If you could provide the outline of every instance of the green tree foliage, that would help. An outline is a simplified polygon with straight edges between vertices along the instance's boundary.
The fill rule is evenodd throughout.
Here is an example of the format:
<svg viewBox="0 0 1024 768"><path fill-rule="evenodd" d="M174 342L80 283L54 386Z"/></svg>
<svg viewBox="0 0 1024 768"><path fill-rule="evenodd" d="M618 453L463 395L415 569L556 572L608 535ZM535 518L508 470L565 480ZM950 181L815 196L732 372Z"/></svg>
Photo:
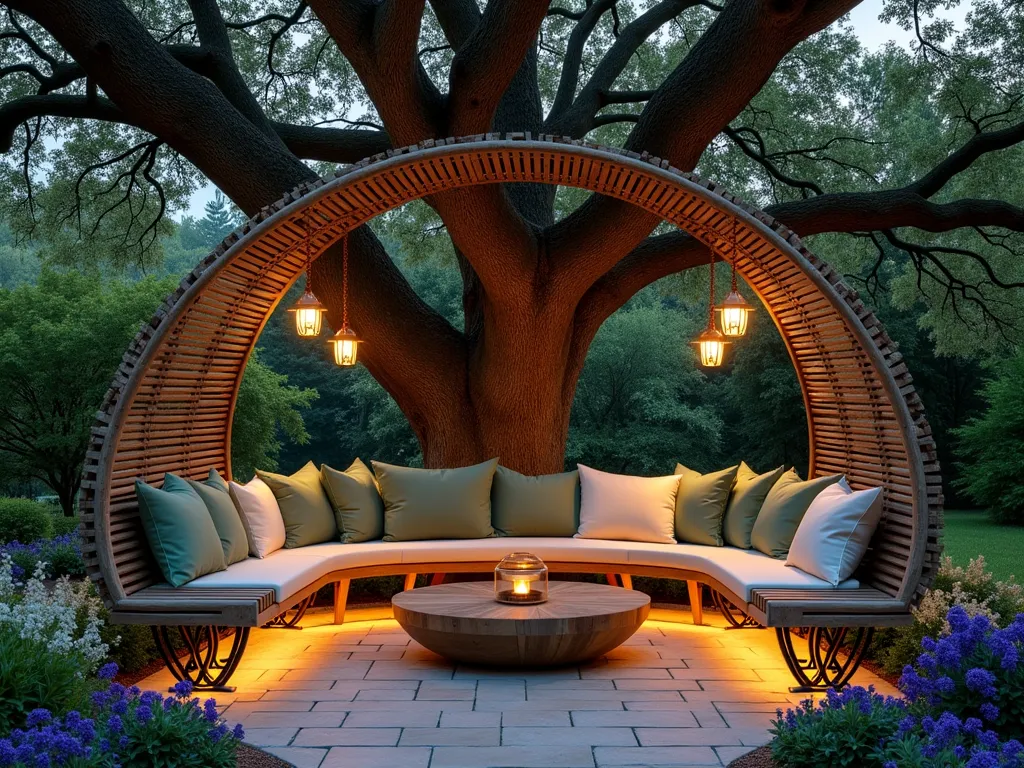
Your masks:
<svg viewBox="0 0 1024 768"><path fill-rule="evenodd" d="M982 396L988 408L983 413L955 431L960 439L960 453L964 460L960 467L959 487L978 504L988 509L996 521L1024 525L1024 390L1024 352L1019 352L995 366L995 376L982 388Z"/></svg>
<svg viewBox="0 0 1024 768"><path fill-rule="evenodd" d="M0 290L0 392L0 455L15 473L39 480L53 490L66 514L71 514L81 479L81 469L96 411L127 346L144 320L148 319L171 287L167 280L148 279L135 283L116 281L105 284L97 277L44 269L35 285L22 285L13 290Z"/></svg>
<svg viewBox="0 0 1024 768"><path fill-rule="evenodd" d="M307 409L318 396L316 390L288 386L288 376L276 372L261 362L257 351L250 359L240 386L232 430L232 474L236 479L247 480L255 474L255 469L276 470L282 445L282 435L301 446L310 440L299 409Z"/></svg>
<svg viewBox="0 0 1024 768"><path fill-rule="evenodd" d="M224 239L239 223L239 217L223 194L217 189L213 199L205 204L205 216L198 220L188 215L182 221L179 235L182 246L186 249L193 250L210 251Z"/></svg>
<svg viewBox="0 0 1024 768"><path fill-rule="evenodd" d="M723 421L714 407L704 403L705 375L698 370L692 349L685 342L698 331L700 320L674 306L669 306L655 290L647 290L604 323L594 341L578 383L573 408L566 460L570 467L578 462L625 474L666 474L672 471L677 461L701 470L715 469L721 457Z"/></svg>

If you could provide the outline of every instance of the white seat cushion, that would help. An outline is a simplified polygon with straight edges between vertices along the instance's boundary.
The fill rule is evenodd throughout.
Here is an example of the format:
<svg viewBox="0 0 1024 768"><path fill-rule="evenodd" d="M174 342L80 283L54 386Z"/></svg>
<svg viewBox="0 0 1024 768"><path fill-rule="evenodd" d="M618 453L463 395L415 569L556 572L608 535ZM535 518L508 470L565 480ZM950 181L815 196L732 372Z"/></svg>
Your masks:
<svg viewBox="0 0 1024 768"><path fill-rule="evenodd" d="M262 559L252 557L229 566L226 570L201 577L187 584L185 588L207 587L224 588L259 587L275 590L276 600L282 604L302 589L333 571L358 567L480 561L495 564L505 555L514 552L531 552L550 562L606 563L613 572L617 565L656 566L690 570L707 574L746 602L750 602L752 590L760 588L837 589L829 583L754 550L686 544L658 544L608 540L532 537L526 538L500 537L483 539L400 542L326 543L294 549L281 549ZM851 579L839 584L839 589L856 588L859 582Z"/></svg>
<svg viewBox="0 0 1024 768"><path fill-rule="evenodd" d="M715 579L745 602L750 602L753 590L771 588L814 589L826 590L856 588L860 586L858 581L851 579L844 581L836 587L823 580L799 570L786 566L784 562L768 556L755 550L748 550L731 547L715 547L687 544L669 545L633 544L629 554L629 564L686 569L701 572Z"/></svg>

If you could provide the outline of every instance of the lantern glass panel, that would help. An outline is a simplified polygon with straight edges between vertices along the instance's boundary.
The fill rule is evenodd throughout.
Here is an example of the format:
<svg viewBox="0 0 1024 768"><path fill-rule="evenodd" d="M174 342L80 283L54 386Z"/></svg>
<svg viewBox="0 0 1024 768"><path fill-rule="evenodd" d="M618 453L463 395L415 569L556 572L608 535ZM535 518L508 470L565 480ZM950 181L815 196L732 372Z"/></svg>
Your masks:
<svg viewBox="0 0 1024 768"><path fill-rule="evenodd" d="M548 569L539 557L528 553L513 553L506 556L495 568L494 595L496 601L504 603L524 605L543 603L548 599Z"/></svg>
<svg viewBox="0 0 1024 768"><path fill-rule="evenodd" d="M320 334L322 326L322 311L314 307L303 307L295 309L296 330L299 336L304 337L313 337Z"/></svg>

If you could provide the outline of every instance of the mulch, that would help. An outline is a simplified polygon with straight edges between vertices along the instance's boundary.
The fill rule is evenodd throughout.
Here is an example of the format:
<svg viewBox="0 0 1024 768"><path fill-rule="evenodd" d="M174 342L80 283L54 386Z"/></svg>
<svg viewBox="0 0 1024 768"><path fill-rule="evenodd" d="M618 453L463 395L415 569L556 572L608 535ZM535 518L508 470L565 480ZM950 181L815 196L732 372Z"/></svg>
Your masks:
<svg viewBox="0 0 1024 768"><path fill-rule="evenodd" d="M238 746L237 755L237 764L238 768L293 768L293 765L275 756L258 749L248 744L243 743Z"/></svg>
<svg viewBox="0 0 1024 768"><path fill-rule="evenodd" d="M771 748L768 746L763 746L733 761L729 764L728 768L776 768L776 764L771 756ZM239 762L240 767L243 764Z"/></svg>

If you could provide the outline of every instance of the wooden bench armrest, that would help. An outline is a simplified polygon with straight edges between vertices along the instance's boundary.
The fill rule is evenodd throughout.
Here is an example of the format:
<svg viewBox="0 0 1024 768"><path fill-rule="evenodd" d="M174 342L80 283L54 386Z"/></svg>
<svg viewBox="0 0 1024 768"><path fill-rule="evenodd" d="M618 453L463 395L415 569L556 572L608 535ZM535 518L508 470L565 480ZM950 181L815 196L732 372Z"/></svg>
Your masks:
<svg viewBox="0 0 1024 768"><path fill-rule="evenodd" d="M156 585L140 590L117 602L111 613L111 623L127 624L168 625L260 626L283 610L276 602L274 589L260 588L174 588L168 585Z"/></svg>
<svg viewBox="0 0 1024 768"><path fill-rule="evenodd" d="M753 591L752 599L747 608L749 614L766 626L773 627L831 626L898 626L912 623L912 615L906 603L896 599L879 590L867 586L855 589L831 590L764 589Z"/></svg>

